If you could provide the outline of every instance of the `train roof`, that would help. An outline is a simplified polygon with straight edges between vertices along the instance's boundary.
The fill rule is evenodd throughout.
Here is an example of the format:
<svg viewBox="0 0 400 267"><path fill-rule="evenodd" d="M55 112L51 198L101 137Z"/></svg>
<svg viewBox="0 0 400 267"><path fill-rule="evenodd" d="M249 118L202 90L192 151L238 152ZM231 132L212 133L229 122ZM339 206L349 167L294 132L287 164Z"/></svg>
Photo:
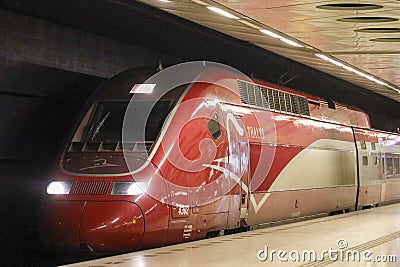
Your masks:
<svg viewBox="0 0 400 267"><path fill-rule="evenodd" d="M308 110L306 114L301 110L300 115L306 115L311 118L331 122L370 129L371 127L368 114L358 108L327 99L320 98L309 94L297 91L293 89L277 85L256 79L246 79L245 84L250 84L257 85L258 90L271 90L283 93L282 99L268 99L268 102L276 101L281 103L287 101L286 105L290 105L291 101L286 95L299 100L303 106L308 104ZM132 95L131 90L135 84L143 83L160 69L156 66L129 69L124 71L107 81L101 86L95 98L112 99L129 99ZM275 108L273 111L289 113L289 109L280 110ZM240 76L233 75L232 78L238 80L238 87L240 87L239 81L241 80ZM206 71L206 75L209 75L211 72ZM292 112L294 116L298 114ZM273 106L271 103L269 107Z"/></svg>

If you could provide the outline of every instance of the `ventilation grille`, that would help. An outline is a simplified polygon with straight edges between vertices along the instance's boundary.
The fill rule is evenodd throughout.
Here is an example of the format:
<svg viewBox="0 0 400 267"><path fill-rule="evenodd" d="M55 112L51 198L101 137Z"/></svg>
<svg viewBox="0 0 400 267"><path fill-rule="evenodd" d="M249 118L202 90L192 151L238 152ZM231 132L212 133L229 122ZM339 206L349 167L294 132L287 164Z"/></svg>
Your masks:
<svg viewBox="0 0 400 267"><path fill-rule="evenodd" d="M307 99L303 97L269 88L249 83L242 81L238 81L238 86L241 99L242 103L250 105L259 107L266 108L273 111L293 114L303 116L310 116L309 108Z"/></svg>
<svg viewBox="0 0 400 267"><path fill-rule="evenodd" d="M268 102L265 95L263 93L257 85L241 81L238 81L238 85L241 99L242 103L250 105L262 107L267 108L269 108Z"/></svg>
<svg viewBox="0 0 400 267"><path fill-rule="evenodd" d="M111 182L107 181L85 181L83 182L75 182L72 192L72 194L79 195L104 195L108 192Z"/></svg>

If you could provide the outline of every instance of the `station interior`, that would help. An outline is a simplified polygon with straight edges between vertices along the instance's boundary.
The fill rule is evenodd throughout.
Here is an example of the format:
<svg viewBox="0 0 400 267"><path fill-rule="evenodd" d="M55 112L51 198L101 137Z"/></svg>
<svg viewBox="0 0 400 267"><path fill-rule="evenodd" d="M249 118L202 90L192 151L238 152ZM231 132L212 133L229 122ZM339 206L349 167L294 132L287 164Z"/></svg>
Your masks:
<svg viewBox="0 0 400 267"><path fill-rule="evenodd" d="M321 27L333 28L340 33L340 26L351 22L337 22L337 18L366 12L364 16L380 17L386 14L397 19L389 24L380 23L355 23L357 27L394 28L399 29L400 1L369 1L383 4L383 10L338 10L327 16L328 11L317 7L313 1L272 1L268 5L261 1L214 1L100 0L94 1L0 0L0 143L1 249L0 258L3 266L52 266L74 262L57 258L42 247L38 233L38 210L48 182L48 177L60 151L81 107L98 86L114 75L128 68L147 66L168 66L183 62L198 61L209 61L222 63L234 67L251 77L361 109L369 114L372 127L384 131L397 132L400 126L400 71L398 42L369 42L370 37L357 39L357 33L350 29L354 43L359 42L366 46L359 48L346 44L347 50L341 54L328 46L329 42L321 32L321 39L313 43L313 39L299 38L312 31L312 26L295 36L296 30L284 25L285 19L278 21L282 14L293 12L304 19L315 16ZM256 40L263 38L263 33L242 23L232 21L204 8L201 3L220 7L249 19L254 25L266 27L301 41L304 47L298 49L265 35L265 44ZM337 57L385 82L387 86L370 81L315 57L315 53L326 53ZM155 266L163 262L167 256L160 254L144 265ZM373 62L375 55L380 57L375 67L357 59L365 57ZM339 25L335 28L320 18L330 17ZM340 48L340 39L346 40L338 32L336 45ZM400 39L398 35L380 34L382 36ZM329 4L337 1L319 1L318 5ZM260 15L256 10L261 12L263 3L266 14ZM174 259L171 266L177 266L181 263ZM356 51L356 58L345 57ZM189 262L190 258L184 258L182 267ZM285 12L279 13L279 7L286 8ZM396 65L397 69L391 70L391 65ZM387 209L379 213L387 215ZM273 18L269 24L268 15ZM253 238L251 234L244 239ZM304 7L297 10L294 6Z"/></svg>

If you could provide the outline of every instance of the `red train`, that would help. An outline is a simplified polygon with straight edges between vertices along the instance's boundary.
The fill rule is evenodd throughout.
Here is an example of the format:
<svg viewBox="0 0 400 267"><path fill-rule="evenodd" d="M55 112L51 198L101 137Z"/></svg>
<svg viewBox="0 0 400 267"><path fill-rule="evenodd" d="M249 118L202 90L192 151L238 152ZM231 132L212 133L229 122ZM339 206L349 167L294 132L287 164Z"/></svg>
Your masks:
<svg viewBox="0 0 400 267"><path fill-rule="evenodd" d="M275 221L397 201L400 196L400 135L371 129L368 115L357 109L259 81L254 81L237 72L221 68L215 64L194 62L194 68L186 64L178 72L172 67L156 73L147 69L137 69L126 71L110 79L90 98L52 175L40 213L40 225L41 239L48 248L55 251L110 253L136 250L199 239L219 232Z"/></svg>

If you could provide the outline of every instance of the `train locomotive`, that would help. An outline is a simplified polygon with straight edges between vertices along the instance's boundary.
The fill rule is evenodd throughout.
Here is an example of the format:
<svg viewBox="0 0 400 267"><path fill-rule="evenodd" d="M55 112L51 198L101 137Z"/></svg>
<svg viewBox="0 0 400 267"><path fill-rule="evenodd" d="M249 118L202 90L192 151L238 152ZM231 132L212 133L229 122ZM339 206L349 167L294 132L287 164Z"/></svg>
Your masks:
<svg viewBox="0 0 400 267"><path fill-rule="evenodd" d="M383 204L397 201L400 196L400 134L371 129L368 115L362 110L247 77L210 63L197 63L197 73L185 81L185 68L177 74L170 68L155 73L152 67L127 70L105 82L87 102L51 175L40 211L40 236L46 247L53 251L66 252L107 254L138 250L200 239L226 231L250 227L264 223ZM164 71L166 79L150 78ZM168 90L160 89L167 83ZM181 81L175 84L174 78Z"/></svg>

